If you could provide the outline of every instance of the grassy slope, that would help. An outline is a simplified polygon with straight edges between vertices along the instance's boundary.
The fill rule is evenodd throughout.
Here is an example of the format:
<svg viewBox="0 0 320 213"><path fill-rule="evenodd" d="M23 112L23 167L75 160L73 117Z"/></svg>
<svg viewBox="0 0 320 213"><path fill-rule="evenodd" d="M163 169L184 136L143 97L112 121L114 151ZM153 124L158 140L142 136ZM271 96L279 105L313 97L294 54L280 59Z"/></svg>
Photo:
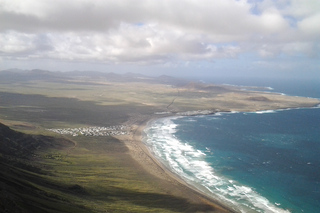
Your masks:
<svg viewBox="0 0 320 213"><path fill-rule="evenodd" d="M212 211L213 207L203 204L194 204L183 198L174 196L167 193L168 188L165 183L148 174L132 160L125 145L113 137L94 137L90 138L80 137L72 143L68 140L42 136L31 136L10 130L1 125L1 142L0 187L1 191L0 196L1 212L123 212L183 212Z"/></svg>
<svg viewBox="0 0 320 213"><path fill-rule="evenodd" d="M49 149L60 150L65 147L71 146L73 144L63 139L58 140L51 137L39 136L34 136L28 135L14 131L5 126L0 123L0 196L0 212L91 212L89 210L70 202L70 199L74 193L70 189L71 185L56 185L42 177L50 175L44 171L39 161L39 157L36 153L41 151L45 151ZM56 189L66 191L65 196L60 196L55 193Z"/></svg>
<svg viewBox="0 0 320 213"><path fill-rule="evenodd" d="M59 181L67 183L72 182L82 186L89 195L82 201L84 205L94 209L101 210L106 209L123 212L193 212L197 210L207 208L213 210L209 206L193 204L185 199L167 194L160 180L155 179L155 177L148 174L134 161L131 158L126 147L123 143L113 138L98 137L90 138L78 137L76 141L77 145L62 161L51 162L56 174L59 176Z"/></svg>

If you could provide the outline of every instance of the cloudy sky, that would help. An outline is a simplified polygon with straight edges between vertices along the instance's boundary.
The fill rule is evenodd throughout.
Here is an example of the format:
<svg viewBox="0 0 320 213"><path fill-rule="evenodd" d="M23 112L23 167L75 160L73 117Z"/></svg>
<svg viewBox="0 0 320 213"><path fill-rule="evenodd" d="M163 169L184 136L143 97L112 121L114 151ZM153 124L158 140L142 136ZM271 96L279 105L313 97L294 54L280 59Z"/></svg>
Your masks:
<svg viewBox="0 0 320 213"><path fill-rule="evenodd" d="M283 75L320 76L320 0L119 0L113 1L107 0L0 0L0 69L16 68L29 69L35 68L66 71L70 70L127 71L136 71L161 73L223 75Z"/></svg>

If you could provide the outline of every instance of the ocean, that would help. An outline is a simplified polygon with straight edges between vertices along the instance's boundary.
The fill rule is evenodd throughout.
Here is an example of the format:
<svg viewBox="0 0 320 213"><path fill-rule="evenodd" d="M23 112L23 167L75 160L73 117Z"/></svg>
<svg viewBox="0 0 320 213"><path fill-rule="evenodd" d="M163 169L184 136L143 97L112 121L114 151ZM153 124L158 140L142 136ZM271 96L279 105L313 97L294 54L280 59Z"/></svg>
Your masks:
<svg viewBox="0 0 320 213"><path fill-rule="evenodd" d="M150 123L145 130L145 136L144 141L154 155L171 171L199 190L240 212L320 212L320 108L313 108L290 109L273 111L218 113L214 115L185 117L172 117L159 119ZM295 80L289 81L268 81L264 80L253 84L249 82L223 81L215 83L223 83L247 86L257 86L272 87L272 91L291 95L320 98L320 84L316 80L304 81Z"/></svg>

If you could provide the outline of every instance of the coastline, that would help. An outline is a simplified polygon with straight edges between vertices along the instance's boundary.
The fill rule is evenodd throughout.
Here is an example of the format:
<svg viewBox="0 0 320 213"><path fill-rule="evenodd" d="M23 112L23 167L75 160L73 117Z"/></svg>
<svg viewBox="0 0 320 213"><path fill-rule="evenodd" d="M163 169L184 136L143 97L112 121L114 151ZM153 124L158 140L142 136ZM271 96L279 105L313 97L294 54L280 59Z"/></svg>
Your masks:
<svg viewBox="0 0 320 213"><path fill-rule="evenodd" d="M146 116L141 115L132 119L128 122L131 127L131 134L120 138L119 139L123 141L129 149L130 155L150 174L158 178L168 182L177 188L173 194L176 195L181 196L187 199L192 203L199 203L206 204L213 207L214 211L204 211L207 212L239 212L238 210L234 209L221 201L215 199L209 195L184 181L181 177L174 173L155 157L147 146L143 141L143 132L150 122L161 118L180 117L202 115L210 115L218 113L233 113L233 111L208 111L204 110L203 112L210 112L208 113L204 113L192 111L192 113L187 112L172 114L174 113L164 114L157 114ZM262 110L250 111L256 113L262 113L266 111L279 111L311 108L319 108L319 104L311 106L307 106L287 108L282 108L266 110Z"/></svg>
<svg viewBox="0 0 320 213"><path fill-rule="evenodd" d="M167 168L153 155L149 149L143 142L143 130L147 127L148 123L161 118L169 117L171 116L158 116L150 116L141 118L131 123L132 128L131 130L132 134L118 137L121 140L125 143L129 150L131 157L139 163L147 172L163 182L167 182L172 187L169 193L186 198L191 203L199 203L205 204L211 207L211 210L204 210L204 212L222 212L220 213L229 212L235 213L239 211L237 211L204 193L193 186L185 182L182 178L175 174Z"/></svg>
<svg viewBox="0 0 320 213"><path fill-rule="evenodd" d="M178 175L161 161L144 140L145 129L149 122L157 119L225 113L248 112L262 114L295 109L320 108L319 85L306 82L302 84L287 84L297 89L312 93L297 93L301 96L289 96L296 95L295 91L290 91L282 94L273 92L257 91L246 91L241 89L231 88L224 90L219 86L177 87L161 83L128 81L128 79L113 82L108 79L102 80L75 78L81 89L76 85L58 81L53 84L44 84L42 79L26 91L24 83L14 84L14 82L2 85L2 96L5 100L1 105L1 120L16 130L31 134L42 134L57 137L55 133L48 132L45 128L78 128L89 125L93 127L106 126L112 126L116 124L127 124L128 130L125 135L116 135L109 138L92 138L65 136L69 139L73 140L75 145L72 149L68 149L66 157L70 158L70 162L57 160L55 152L52 159L46 157L54 153L50 151L44 155L45 164L54 162L57 169L51 170L58 174L54 177L57 183L77 184L91 190L96 188L99 192L91 195L89 199L76 197L75 203L80 204L87 203L89 207L105 210L107 205L109 210L128 207L126 211L132 208L140 208L150 212L149 208L188 212L236 212L241 211L236 208L230 210L227 202L214 200L220 196L219 192L214 195L197 190L197 185L191 185L183 175ZM105 196L108 191L113 185L113 178L117 178L121 190L113 190ZM109 202L108 196L113 194L119 202ZM102 202L97 202L93 199L103 195L106 199ZM310 161L306 161L306 167L313 168L316 164ZM123 199L124 195L130 195L132 199ZM69 173L67 167L75 173ZM298 124L304 125L298 119ZM94 173L99 174L92 178ZM125 193L122 189L128 189Z"/></svg>

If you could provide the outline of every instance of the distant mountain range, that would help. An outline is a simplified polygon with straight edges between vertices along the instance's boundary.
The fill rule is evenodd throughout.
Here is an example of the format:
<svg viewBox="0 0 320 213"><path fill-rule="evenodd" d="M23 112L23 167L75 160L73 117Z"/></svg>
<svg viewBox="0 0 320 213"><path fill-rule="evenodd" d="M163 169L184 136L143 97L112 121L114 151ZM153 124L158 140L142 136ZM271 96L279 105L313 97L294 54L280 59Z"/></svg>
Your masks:
<svg viewBox="0 0 320 213"><path fill-rule="evenodd" d="M24 82L40 80L44 81L53 82L60 82L71 83L72 80L95 81L101 81L124 82L144 82L153 83L168 84L178 86L186 85L190 81L165 75L157 77L152 77L140 74L135 73L117 74L112 72L104 73L106 72L88 71L81 71L59 72L55 72L37 69L29 70L13 69L9 69L0 71L0 83L9 83Z"/></svg>
<svg viewBox="0 0 320 213"><path fill-rule="evenodd" d="M229 91L230 87L222 86L218 85L206 84L198 81L196 82L188 80L181 78L174 77L166 75L162 75L157 77L153 77L135 73L118 74L111 72L83 71L57 72L43 70L37 69L29 70L11 69L0 71L0 83L4 84L19 83L28 83L33 81L37 81L56 82L70 84L98 84L104 82L142 82L158 84L164 84L171 85L177 87L183 87L189 89L198 89L207 91L218 92L225 92Z"/></svg>

